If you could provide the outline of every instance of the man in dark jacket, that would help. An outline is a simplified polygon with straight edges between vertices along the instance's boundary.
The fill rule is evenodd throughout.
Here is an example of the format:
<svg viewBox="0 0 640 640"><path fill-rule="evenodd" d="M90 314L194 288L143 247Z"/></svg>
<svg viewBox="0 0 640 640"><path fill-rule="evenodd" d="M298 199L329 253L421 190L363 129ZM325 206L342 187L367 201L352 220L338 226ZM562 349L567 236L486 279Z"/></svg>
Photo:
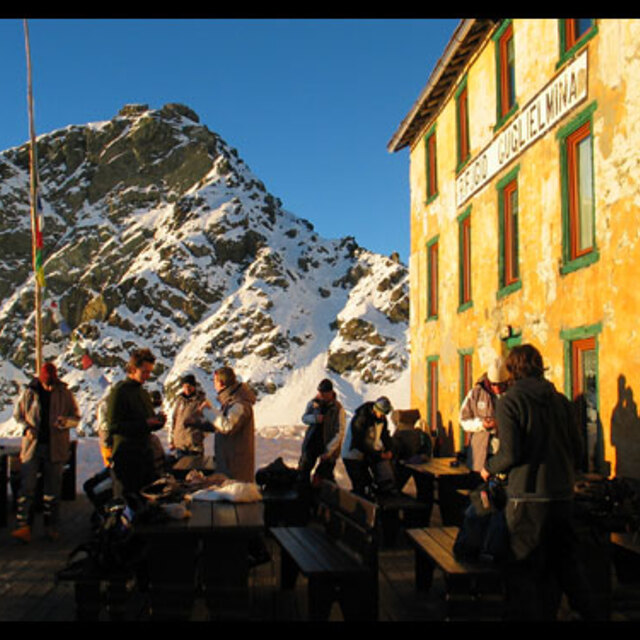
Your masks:
<svg viewBox="0 0 640 640"><path fill-rule="evenodd" d="M155 364L155 358L149 349L139 349L132 352L127 367L127 377L114 386L108 400L107 417L109 432L113 442L113 454L114 496L119 497L134 496L144 487L157 479L153 449L150 439L151 433L162 428L165 423L165 417L162 413L156 414L151 397L143 385L150 377Z"/></svg>
<svg viewBox="0 0 640 640"><path fill-rule="evenodd" d="M481 474L484 480L498 473L508 473L506 517L510 538L510 562L507 568L508 615L515 619L555 619L562 591L568 595L570 605L584 617L594 616L587 587L577 556L577 540L572 518L575 471L581 458L582 442L568 399L556 390L553 384L545 379L542 356L531 344L513 347L505 363L513 383L497 402L496 415L500 437L499 451L488 460Z"/></svg>
<svg viewBox="0 0 640 640"><path fill-rule="evenodd" d="M371 497L376 493L392 492L396 490L395 480L391 464L393 443L388 429L387 416L392 410L390 401L384 396L373 402L366 402L357 409L347 429L342 447L342 458L354 492L360 495Z"/></svg>
<svg viewBox="0 0 640 640"><path fill-rule="evenodd" d="M42 467L44 484L43 507L43 518L47 537L53 540L59 536L57 527L63 467L70 454L70 439L69 430L79 423L80 413L73 395L65 383L59 379L55 365L49 362L43 364L38 377L33 379L20 396L14 412L14 418L23 428L20 458L21 466L21 480L19 497L17 503L17 527L11 535L24 543L30 542L33 504L38 470Z"/></svg>
<svg viewBox="0 0 640 640"><path fill-rule="evenodd" d="M346 415L342 404L338 401L331 380L323 379L318 386L316 396L307 405L301 420L307 427L301 450L301 454L298 465L298 475L301 483L308 484L310 480L310 475L318 460L320 461L315 472L321 477L330 480L334 480L334 468L339 455L346 424Z"/></svg>

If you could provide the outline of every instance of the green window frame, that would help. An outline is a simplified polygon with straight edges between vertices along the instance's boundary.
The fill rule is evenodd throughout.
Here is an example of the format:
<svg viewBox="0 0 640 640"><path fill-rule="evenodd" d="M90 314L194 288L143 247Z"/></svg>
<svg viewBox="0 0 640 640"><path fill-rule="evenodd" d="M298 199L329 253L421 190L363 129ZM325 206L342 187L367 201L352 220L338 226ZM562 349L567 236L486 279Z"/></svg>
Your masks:
<svg viewBox="0 0 640 640"><path fill-rule="evenodd" d="M496 124L493 131L499 130L511 117L518 109L518 103L516 97L515 72L515 41L513 29L513 23L511 19L506 19L500 26L493 37L495 47L496 67Z"/></svg>
<svg viewBox="0 0 640 640"><path fill-rule="evenodd" d="M427 372L427 419L430 430L432 434L436 433L438 428L438 401L439 379L439 373L438 369L439 359L438 355L427 356L426 362Z"/></svg>
<svg viewBox="0 0 640 640"><path fill-rule="evenodd" d="M558 19L559 47L559 59L556 66L558 68L565 64L569 60L588 42L598 33L598 27L596 19L573 19Z"/></svg>
<svg viewBox="0 0 640 640"><path fill-rule="evenodd" d="M439 301L438 297L439 279L439 268L438 264L439 242L439 235L431 239L427 244L427 321L438 319Z"/></svg>
<svg viewBox="0 0 640 640"><path fill-rule="evenodd" d="M435 123L430 129L425 136L425 152L426 174L426 204L430 204L438 195L437 161L436 128Z"/></svg>
<svg viewBox="0 0 640 640"><path fill-rule="evenodd" d="M564 342L564 369L565 375L564 384L565 394L574 404L579 425L583 431L586 447L585 456L581 466L586 471L606 472L604 458L604 446L597 416L600 412L599 345L598 335L602 332L602 322L596 324L561 330L560 337Z"/></svg>
<svg viewBox="0 0 640 640"><path fill-rule="evenodd" d="M458 261L459 267L459 279L458 312L462 312L473 306L472 295L472 273L471 250L471 205L465 211L458 216L458 239L459 257Z"/></svg>
<svg viewBox="0 0 640 640"><path fill-rule="evenodd" d="M458 349L459 359L459 405L461 406L467 394L473 386L474 382L473 377L473 348ZM458 425L458 450L462 450L465 445L465 432L461 425Z"/></svg>
<svg viewBox="0 0 640 640"><path fill-rule="evenodd" d="M455 93L456 112L457 154L457 163L456 172L460 172L463 167L467 164L471 156L470 148L469 127L469 113L468 102L467 77L466 74Z"/></svg>
<svg viewBox="0 0 640 640"><path fill-rule="evenodd" d="M595 170L593 148L593 116L598 104L594 101L566 125L559 130L556 135L559 142L560 152L562 225L562 256L560 272L563 276L599 261L599 252L596 239Z"/></svg>
<svg viewBox="0 0 640 640"><path fill-rule="evenodd" d="M502 178L496 185L498 193L498 257L499 283L497 295L498 300L520 289L522 285L519 263L519 241L518 178L520 166L518 165Z"/></svg>

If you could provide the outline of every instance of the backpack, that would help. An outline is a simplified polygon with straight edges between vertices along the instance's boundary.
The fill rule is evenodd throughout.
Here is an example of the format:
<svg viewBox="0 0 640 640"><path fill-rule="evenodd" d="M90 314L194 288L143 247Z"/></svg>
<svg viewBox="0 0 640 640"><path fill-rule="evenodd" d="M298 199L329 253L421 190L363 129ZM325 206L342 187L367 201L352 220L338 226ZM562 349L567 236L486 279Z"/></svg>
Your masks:
<svg viewBox="0 0 640 640"><path fill-rule="evenodd" d="M281 456L268 465L259 469L256 473L255 478L256 483L262 490L271 489L288 489L293 488L296 482L298 474L296 469L292 469L285 464Z"/></svg>
<svg viewBox="0 0 640 640"><path fill-rule="evenodd" d="M482 484L470 493L470 503L465 512L462 524L454 543L453 552L456 559L463 561L470 561L487 560L500 563L506 559L509 549L509 539L504 510L506 503L506 495L503 483L493 478L487 482Z"/></svg>

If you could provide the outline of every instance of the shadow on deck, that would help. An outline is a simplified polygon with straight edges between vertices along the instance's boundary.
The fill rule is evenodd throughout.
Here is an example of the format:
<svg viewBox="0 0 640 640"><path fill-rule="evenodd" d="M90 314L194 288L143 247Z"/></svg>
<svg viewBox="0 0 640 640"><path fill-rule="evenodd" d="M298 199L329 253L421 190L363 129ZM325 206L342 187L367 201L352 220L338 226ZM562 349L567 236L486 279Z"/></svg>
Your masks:
<svg viewBox="0 0 640 640"><path fill-rule="evenodd" d="M65 565L69 554L80 544L89 540L91 532L90 523L91 506L85 495L79 495L75 500L62 503L61 539L55 542L48 541L43 535L40 516L36 518L32 542L25 546L10 537L14 517L10 517L9 526L0 530L0 621L75 621L74 589L70 583L55 583L55 573ZM431 590L428 594L415 591L414 554L402 537L395 548L381 549L379 555L379 621L443 621L445 615L444 590L441 577L437 575ZM250 601L246 621L297 621L306 619L304 589L304 579L300 578L295 590L284 592L279 589L279 560L277 546L268 536L266 542L272 560L251 569L250 577ZM134 593L127 605L125 620L148 620L145 594ZM622 611L614 606L614 620L640 620L637 588L631 595L623 593L622 598L632 597L636 605ZM191 615L191 621L204 621L210 619L203 600L196 599ZM339 607L334 605L330 618L337 621L342 619ZM101 621L109 619L105 611L101 616Z"/></svg>

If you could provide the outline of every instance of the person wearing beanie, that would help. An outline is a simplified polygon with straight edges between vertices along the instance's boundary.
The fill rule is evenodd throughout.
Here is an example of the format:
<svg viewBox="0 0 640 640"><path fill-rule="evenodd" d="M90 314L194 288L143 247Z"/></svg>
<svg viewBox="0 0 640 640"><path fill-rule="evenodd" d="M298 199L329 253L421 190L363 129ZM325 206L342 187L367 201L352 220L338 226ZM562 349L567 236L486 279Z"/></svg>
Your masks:
<svg viewBox="0 0 640 640"><path fill-rule="evenodd" d="M342 447L342 458L354 493L370 498L383 493L394 493L397 489L391 461L393 456L392 451L393 444L388 428L387 415L393 410L388 397L382 396L374 402L366 402L357 409L347 429Z"/></svg>
<svg viewBox="0 0 640 640"><path fill-rule="evenodd" d="M491 361L487 370L476 382L464 399L460 409L459 420L462 427L469 439L467 463L469 469L476 474L480 473L488 458L498 451L499 443L497 425L495 414L497 399L507 390L508 376L503 358L499 357Z"/></svg>
<svg viewBox="0 0 640 640"><path fill-rule="evenodd" d="M339 455L346 424L346 413L334 390L332 382L328 379L324 379L318 384L316 396L308 402L302 417L302 421L307 427L301 450L301 454L298 464L298 480L303 485L308 485L310 481L312 472L316 466L316 475L322 479L334 480L334 469Z"/></svg>
<svg viewBox="0 0 640 640"><path fill-rule="evenodd" d="M23 427L20 457L21 467L20 489L17 504L16 527L11 536L27 544L31 539L34 501L38 470L42 467L44 485L43 498L43 517L46 536L53 541L58 538L59 508L63 468L70 455L70 440L69 429L77 426L81 416L75 399L65 383L58 378L57 369L52 362L43 363L38 376L25 387L19 398L14 411L14 419Z"/></svg>
<svg viewBox="0 0 640 640"><path fill-rule="evenodd" d="M205 432L192 425L202 421L201 405L206 402L206 395L192 373L181 376L181 391L176 397L170 422L169 449L179 457L188 455L195 456L204 454L204 444Z"/></svg>

